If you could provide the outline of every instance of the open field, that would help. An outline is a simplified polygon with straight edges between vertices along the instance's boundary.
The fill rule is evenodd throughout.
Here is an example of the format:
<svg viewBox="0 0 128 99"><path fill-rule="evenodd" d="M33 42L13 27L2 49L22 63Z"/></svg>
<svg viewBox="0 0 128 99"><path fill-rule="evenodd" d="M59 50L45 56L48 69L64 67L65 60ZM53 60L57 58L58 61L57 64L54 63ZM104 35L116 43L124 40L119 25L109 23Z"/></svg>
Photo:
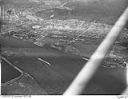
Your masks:
<svg viewBox="0 0 128 99"><path fill-rule="evenodd" d="M4 57L15 66L31 76L31 79L25 75L19 80L8 85L3 84L2 89L2 94L63 94L63 93L76 75L87 61L83 58L89 59L92 54L96 49L110 30L115 22L123 11L127 3L127 0L119 0L115 3L116 0L107 0L109 1L101 0L91 0L93 1L85 0L5 0L5 20L4 20L0 36L1 50L1 55ZM83 92L83 94L119 94L123 91L126 86L126 74L125 76L126 68L126 64L128 61L128 31L127 26L122 32L118 39L113 46L111 50L107 55L96 74L90 82L86 91ZM28 86L28 89L23 90L22 86ZM2 67L5 72L9 72ZM29 81L32 81L32 83L28 84ZM34 87L37 92L33 91ZM26 79L30 79L27 83Z"/></svg>

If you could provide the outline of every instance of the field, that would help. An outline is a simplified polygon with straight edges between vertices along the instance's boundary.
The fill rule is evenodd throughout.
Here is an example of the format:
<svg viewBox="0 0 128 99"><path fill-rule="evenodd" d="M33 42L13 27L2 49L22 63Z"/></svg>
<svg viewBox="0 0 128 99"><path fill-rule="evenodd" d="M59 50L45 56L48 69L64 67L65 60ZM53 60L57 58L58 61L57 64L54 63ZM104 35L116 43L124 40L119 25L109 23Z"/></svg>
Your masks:
<svg viewBox="0 0 128 99"><path fill-rule="evenodd" d="M3 94L62 94L79 71L87 61L83 60L83 58L89 59L92 54L96 49L111 29L113 25L125 8L124 4L128 1L123 0L123 2L119 1L113 4L114 0L106 2L99 0L95 0L92 2L87 0L86 2L81 0L34 0L10 0L5 2L5 19L3 22L1 35L0 33L1 38L0 39L2 47L2 56L4 57L24 72L32 76L27 78L25 73L24 77L21 81L13 83L12 85L5 85L2 90ZM126 26L122 32L113 46L110 52L107 54L105 59L101 66L101 71L98 72L90 84L92 87L88 87L88 91L83 94L118 94L124 89L125 85L124 77L117 77L124 75L123 71L126 71L126 64L128 61L128 31ZM23 81L23 79L30 79L32 77L36 81L33 81L28 89L26 88L24 92L20 85L15 84L17 83L22 83L27 87L28 82ZM43 63L43 68L39 61L40 57L53 65L50 67ZM105 82L102 86L100 80L104 81L105 79L112 80L110 85L107 90ZM34 86L39 93L36 93L31 85L36 85ZM115 87L111 91L110 89L116 81ZM49 58L50 54L51 55L55 56L55 59ZM107 77L105 78L99 75L103 73ZM63 54L66 55L67 59L62 57ZM78 58L72 58L75 54ZM122 86L118 90L117 86ZM101 89L105 86L106 90ZM107 75L107 72L110 72L110 75ZM116 77L111 79L108 77ZM10 91L12 87L13 92ZM121 5L117 8L117 5ZM40 87L39 91L38 89L39 85ZM57 58L60 57L60 59Z"/></svg>

